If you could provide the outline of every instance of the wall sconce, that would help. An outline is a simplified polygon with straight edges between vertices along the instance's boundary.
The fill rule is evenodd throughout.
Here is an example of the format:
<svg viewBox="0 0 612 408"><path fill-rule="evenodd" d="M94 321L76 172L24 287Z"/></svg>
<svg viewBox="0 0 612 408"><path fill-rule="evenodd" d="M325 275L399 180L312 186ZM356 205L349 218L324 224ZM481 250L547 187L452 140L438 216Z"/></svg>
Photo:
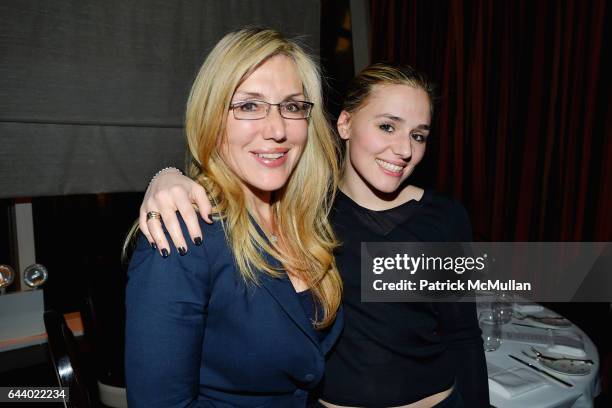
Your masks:
<svg viewBox="0 0 612 408"><path fill-rule="evenodd" d="M44 285L48 279L48 272L45 266L41 264L32 264L25 268L23 275L23 280L25 284L29 287L33 289L37 289Z"/></svg>
<svg viewBox="0 0 612 408"><path fill-rule="evenodd" d="M0 264L0 294L4 293L7 287L9 287L13 282L15 277L15 273L12 267L8 265Z"/></svg>

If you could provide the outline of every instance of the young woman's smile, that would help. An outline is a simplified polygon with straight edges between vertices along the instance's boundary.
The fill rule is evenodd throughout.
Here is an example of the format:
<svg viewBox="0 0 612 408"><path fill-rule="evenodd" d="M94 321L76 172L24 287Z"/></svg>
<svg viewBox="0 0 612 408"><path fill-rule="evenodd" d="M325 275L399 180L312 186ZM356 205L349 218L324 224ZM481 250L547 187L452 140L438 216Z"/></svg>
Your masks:
<svg viewBox="0 0 612 408"><path fill-rule="evenodd" d="M391 194L399 190L404 182L424 156L431 117L430 100L426 90L405 85L377 85L365 102L359 109L351 113L343 111L338 120L338 129L341 137L346 140L347 151L342 186L350 196L365 205L378 201L379 194Z"/></svg>

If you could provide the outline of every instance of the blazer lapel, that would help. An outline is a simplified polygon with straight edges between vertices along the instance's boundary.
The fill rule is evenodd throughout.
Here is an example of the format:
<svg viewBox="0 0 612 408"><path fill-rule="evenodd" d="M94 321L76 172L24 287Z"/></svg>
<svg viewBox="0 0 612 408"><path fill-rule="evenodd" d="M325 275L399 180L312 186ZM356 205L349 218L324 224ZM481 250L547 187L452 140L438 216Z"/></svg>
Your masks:
<svg viewBox="0 0 612 408"><path fill-rule="evenodd" d="M288 279L276 279L266 275L261 280L262 285L272 296L280 306L300 329L317 347L324 355L328 353L340 336L344 327L344 314L343 307L340 306L334 322L328 330L327 334L321 342L319 342L316 330L308 319L291 283Z"/></svg>
<svg viewBox="0 0 612 408"><path fill-rule="evenodd" d="M275 278L262 274L261 284L271 295L290 318L309 339L320 349L320 346L315 329L312 324L308 319L291 283L288 278Z"/></svg>
<svg viewBox="0 0 612 408"><path fill-rule="evenodd" d="M316 346L325 355L331 348L339 336L344 326L342 306L340 309L333 325L329 330L328 334L322 342L319 342L316 330L307 317L293 286L288 278L274 278L266 274L262 274L261 284L277 302L284 311L299 328ZM281 263L269 254L264 252L262 254L268 263L275 268L282 268ZM260 234L267 240L266 236L252 217L251 220Z"/></svg>

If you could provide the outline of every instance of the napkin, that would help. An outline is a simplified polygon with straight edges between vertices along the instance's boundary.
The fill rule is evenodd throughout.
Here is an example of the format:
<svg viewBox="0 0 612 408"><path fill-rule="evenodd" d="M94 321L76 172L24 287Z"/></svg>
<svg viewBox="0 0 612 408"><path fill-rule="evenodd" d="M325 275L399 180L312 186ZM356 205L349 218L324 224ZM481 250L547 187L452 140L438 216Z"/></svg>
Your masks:
<svg viewBox="0 0 612 408"><path fill-rule="evenodd" d="M490 391L508 399L514 398L523 394L548 385L548 384L541 376L527 368L519 367L512 367L508 369L499 371L489 376L488 382Z"/></svg>

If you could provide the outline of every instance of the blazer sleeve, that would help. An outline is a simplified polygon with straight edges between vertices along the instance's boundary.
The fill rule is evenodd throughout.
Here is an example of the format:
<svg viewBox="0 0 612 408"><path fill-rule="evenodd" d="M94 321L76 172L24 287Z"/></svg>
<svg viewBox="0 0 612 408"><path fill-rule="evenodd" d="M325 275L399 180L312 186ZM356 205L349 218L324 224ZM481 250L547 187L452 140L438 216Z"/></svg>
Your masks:
<svg viewBox="0 0 612 408"><path fill-rule="evenodd" d="M205 250L201 247L191 246L186 256L180 256L173 247L169 258L164 259L152 248L141 234L129 268L126 295L126 332L125 367L128 402L131 408L146 407L198 407L202 345L206 322L210 283L210 269Z"/></svg>

